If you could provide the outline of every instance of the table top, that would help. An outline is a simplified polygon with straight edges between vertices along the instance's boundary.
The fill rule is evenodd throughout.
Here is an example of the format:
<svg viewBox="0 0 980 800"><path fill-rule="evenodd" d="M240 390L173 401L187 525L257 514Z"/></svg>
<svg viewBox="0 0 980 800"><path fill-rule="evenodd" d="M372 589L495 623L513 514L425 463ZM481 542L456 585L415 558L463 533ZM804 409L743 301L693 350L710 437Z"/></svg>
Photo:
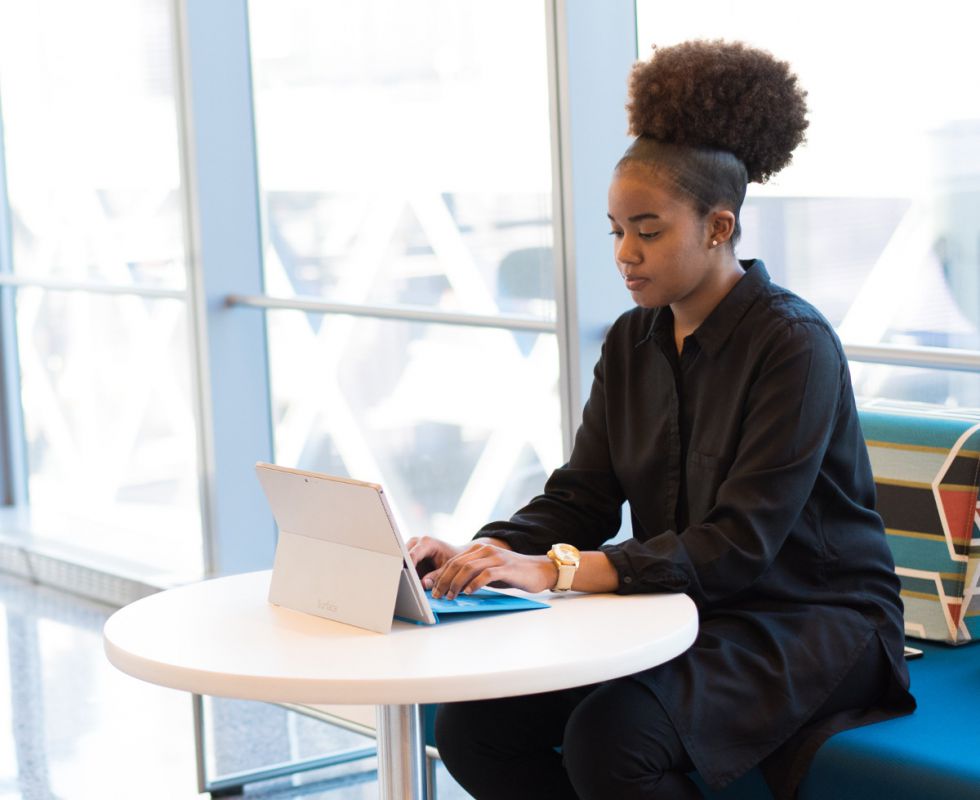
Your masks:
<svg viewBox="0 0 980 800"><path fill-rule="evenodd" d="M146 681L199 694L283 703L392 704L448 702L518 695L567 688L631 674L670 660L693 644L698 628L696 607L686 595L547 594L541 598L552 605L546 609L486 615L426 627L396 620L389 635L380 634L272 605L267 600L271 571L262 571L209 580L151 595L113 613L104 628L104 645L109 660L120 670Z"/></svg>

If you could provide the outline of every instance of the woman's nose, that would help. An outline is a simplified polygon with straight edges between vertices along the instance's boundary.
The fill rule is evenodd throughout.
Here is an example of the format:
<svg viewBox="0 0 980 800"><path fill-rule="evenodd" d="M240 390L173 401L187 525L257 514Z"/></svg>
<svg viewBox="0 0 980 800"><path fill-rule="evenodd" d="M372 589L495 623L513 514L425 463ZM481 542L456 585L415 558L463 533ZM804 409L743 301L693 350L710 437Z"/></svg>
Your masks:
<svg viewBox="0 0 980 800"><path fill-rule="evenodd" d="M617 261L624 264L636 264L640 259L640 251L637 245L636 239L628 234L624 234L624 236L620 239L616 254Z"/></svg>

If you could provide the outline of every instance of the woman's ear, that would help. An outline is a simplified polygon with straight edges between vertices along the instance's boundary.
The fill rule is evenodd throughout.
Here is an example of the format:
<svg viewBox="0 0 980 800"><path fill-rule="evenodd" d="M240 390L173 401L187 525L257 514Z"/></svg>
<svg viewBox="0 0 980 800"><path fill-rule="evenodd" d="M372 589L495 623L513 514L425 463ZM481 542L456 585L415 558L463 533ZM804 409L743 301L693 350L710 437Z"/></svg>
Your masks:
<svg viewBox="0 0 980 800"><path fill-rule="evenodd" d="M709 213L707 221L708 222L707 229L709 242L712 247L716 247L721 244L730 240L734 233L736 220L734 213L726 209L718 209Z"/></svg>

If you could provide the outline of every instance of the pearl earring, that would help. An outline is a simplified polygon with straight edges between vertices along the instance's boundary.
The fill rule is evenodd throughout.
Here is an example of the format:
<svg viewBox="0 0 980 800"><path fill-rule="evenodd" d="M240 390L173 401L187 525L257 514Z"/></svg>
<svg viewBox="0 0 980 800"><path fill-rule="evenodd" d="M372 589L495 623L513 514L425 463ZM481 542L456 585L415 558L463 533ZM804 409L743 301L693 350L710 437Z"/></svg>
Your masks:
<svg viewBox="0 0 980 800"><path fill-rule="evenodd" d="M712 240L711 245L713 246L711 247L716 247L718 244L717 240Z"/></svg>

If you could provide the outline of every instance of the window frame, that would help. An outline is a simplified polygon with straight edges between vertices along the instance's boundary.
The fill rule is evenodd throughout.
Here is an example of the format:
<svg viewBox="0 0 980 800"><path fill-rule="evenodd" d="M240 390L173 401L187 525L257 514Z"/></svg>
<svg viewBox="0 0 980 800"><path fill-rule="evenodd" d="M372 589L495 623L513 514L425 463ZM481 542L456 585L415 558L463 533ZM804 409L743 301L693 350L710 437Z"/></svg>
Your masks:
<svg viewBox="0 0 980 800"><path fill-rule="evenodd" d="M16 324L15 287L0 282L0 503L5 506L22 506L28 502L26 444L21 402L21 388ZM11 216L7 189L3 105L0 97L0 281L13 276L13 252Z"/></svg>

